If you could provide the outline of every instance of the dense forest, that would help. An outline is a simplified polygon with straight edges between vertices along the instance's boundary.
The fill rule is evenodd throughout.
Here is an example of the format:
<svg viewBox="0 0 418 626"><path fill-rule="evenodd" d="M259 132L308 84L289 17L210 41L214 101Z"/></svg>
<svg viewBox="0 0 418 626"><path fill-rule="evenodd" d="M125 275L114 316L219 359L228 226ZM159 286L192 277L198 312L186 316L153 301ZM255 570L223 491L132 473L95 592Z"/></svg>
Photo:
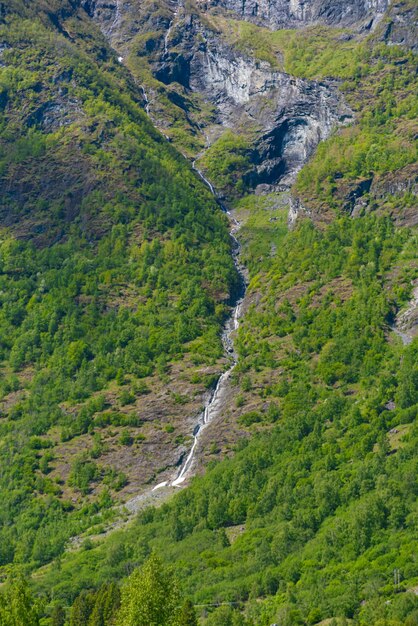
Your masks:
<svg viewBox="0 0 418 626"><path fill-rule="evenodd" d="M405 47L386 45L379 31L358 40L333 27L274 31L227 18L218 29L239 49L301 78L334 78L355 113L355 122L333 133L300 172L289 195L301 209L296 223L288 227L289 192L251 195L247 175L251 167L251 134L226 131L198 161L242 225L240 261L250 276L244 312L235 341L239 361L232 374L231 432L246 433L220 453L215 431L207 468L188 487L156 507L147 507L123 528L105 532L121 516L117 505L167 470L148 445L191 447L187 426L181 428L178 415L197 413L226 363L220 334L239 286L227 216L183 155L153 127L145 112L142 89L77 2L23 3L16 1L0 5L0 431L1 460L0 485L0 626L291 626L300 624L410 626L418 625L418 454L418 339L397 333L397 318L412 301L418 266L417 202L411 182L416 175L417 55ZM137 483L134 458L150 466L142 484ZM412 1L404 1L400 7L417 10Z"/></svg>

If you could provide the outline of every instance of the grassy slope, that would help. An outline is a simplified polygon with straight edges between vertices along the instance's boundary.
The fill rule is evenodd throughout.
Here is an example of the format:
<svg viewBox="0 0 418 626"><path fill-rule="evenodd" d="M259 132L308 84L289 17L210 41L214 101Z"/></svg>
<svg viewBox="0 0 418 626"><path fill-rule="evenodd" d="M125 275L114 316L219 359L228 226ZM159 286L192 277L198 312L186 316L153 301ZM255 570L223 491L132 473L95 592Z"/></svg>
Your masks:
<svg viewBox="0 0 418 626"><path fill-rule="evenodd" d="M41 5L8 2L8 15L0 27L2 48L0 72L0 211L2 222L0 242L1 415L0 434L2 454L0 534L0 565L13 561L38 566L61 552L68 537L102 518L129 479L151 480L163 462L154 452L145 472L142 466L148 455L144 440L174 450L184 438L184 411L195 412L223 352L218 332L227 308L222 303L235 281L227 224L210 195L185 162L152 127L143 111L140 93L87 16L59 3L47 5L51 20L41 11Z"/></svg>

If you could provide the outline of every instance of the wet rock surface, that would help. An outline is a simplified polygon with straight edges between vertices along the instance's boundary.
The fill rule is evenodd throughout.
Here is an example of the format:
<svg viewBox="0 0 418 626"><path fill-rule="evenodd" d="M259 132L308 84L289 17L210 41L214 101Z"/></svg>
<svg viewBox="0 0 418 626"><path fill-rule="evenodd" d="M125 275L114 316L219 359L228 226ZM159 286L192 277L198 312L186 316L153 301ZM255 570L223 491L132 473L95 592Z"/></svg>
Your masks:
<svg viewBox="0 0 418 626"><path fill-rule="evenodd" d="M331 81L312 81L295 78L281 71L273 70L268 62L263 62L242 55L196 21L190 27L194 33L192 37L193 42L205 40L205 44L193 45L188 51L188 82L192 91L201 94L216 107L218 124L223 128L230 128L239 133L242 128L251 129L253 133L253 169L246 178L252 188L262 184L273 186L292 183L297 172L312 154L320 141L328 137L333 128L352 119L352 113L343 101L337 89L337 85ZM180 47L187 50L190 42L190 33L183 45L179 42Z"/></svg>

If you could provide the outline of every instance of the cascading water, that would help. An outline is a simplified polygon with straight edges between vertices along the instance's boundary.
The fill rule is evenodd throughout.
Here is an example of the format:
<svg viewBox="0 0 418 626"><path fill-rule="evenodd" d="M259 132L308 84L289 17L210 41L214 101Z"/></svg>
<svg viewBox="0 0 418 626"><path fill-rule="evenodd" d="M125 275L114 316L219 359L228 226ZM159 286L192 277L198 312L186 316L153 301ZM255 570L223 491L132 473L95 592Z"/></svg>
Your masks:
<svg viewBox="0 0 418 626"><path fill-rule="evenodd" d="M145 106L145 111L148 116L149 118L150 116L150 103L148 95L143 85L140 86L143 95Z"/></svg>
<svg viewBox="0 0 418 626"><path fill-rule="evenodd" d="M153 491L169 486L178 487L186 480L194 462L199 440L204 430L218 414L223 397L227 389L227 383L237 363L237 355L234 348L233 334L238 330L242 309L243 299L245 294L246 284L245 278L238 260L240 245L235 234L240 228L240 224L223 205L219 199L213 186L193 163L193 168L207 185L220 206L227 214L231 221L232 227L230 233L233 243L233 256L234 262L241 279L241 283L230 318L226 322L222 336L222 340L226 354L231 357L231 365L220 377L213 392L208 400L204 409L193 431L193 444L187 457L174 480L161 483L154 487Z"/></svg>
<svg viewBox="0 0 418 626"><path fill-rule="evenodd" d="M179 8L180 10L181 3L179 2L176 7L173 14L173 18L171 21L164 38L164 57L165 59L168 55L168 46L171 34L179 13Z"/></svg>
<svg viewBox="0 0 418 626"><path fill-rule="evenodd" d="M165 487L179 487L189 475L195 460L199 440L205 428L213 421L214 417L218 415L223 398L227 390L227 383L237 363L237 355L234 348L233 334L238 330L246 284L243 271L238 260L241 245L235 235L240 228L240 224L231 214L222 202L212 184L197 166L195 160L192 164L192 168L206 185L216 200L221 209L228 215L231 225L230 235L233 243L233 259L240 278L240 288L232 303L233 309L231 315L225 324L222 339L226 355L230 358L230 366L220 377L201 414L193 430L193 444L176 477L156 485L151 491L140 495L127 502L125 506L129 511L134 512L144 503L148 501L149 495ZM173 17L164 39L164 55L167 55L170 36L178 15L182 3L178 3L174 12ZM150 117L150 102L146 91L143 85L138 85L143 93L146 114ZM117 25L120 19L120 0L118 0L115 19L110 30L112 31ZM123 58L119 56L119 61L123 63Z"/></svg>
<svg viewBox="0 0 418 626"><path fill-rule="evenodd" d="M116 7L115 16L110 26L107 30L107 36L112 37L115 30L119 25L120 24L121 16L121 9L120 4L121 0L116 0ZM122 57L119 57L120 61L119 62L123 61Z"/></svg>
<svg viewBox="0 0 418 626"><path fill-rule="evenodd" d="M231 304L233 308L230 316L225 324L222 339L226 355L230 358L229 368L219 377L216 386L206 403L203 411L200 415L193 430L193 443L187 457L182 463L176 476L132 498L123 505L122 510L134 514L143 508L165 499L166 493L160 493L161 488L180 487L189 476L195 462L199 440L204 430L219 413L222 406L223 399L228 390L228 382L237 363L237 355L234 348L233 334L238 330L246 287L246 282L243 269L239 263L240 245L236 235L241 225L231 214L222 202L212 184L197 166L195 160L192 164L192 168L209 189L220 207L229 217L231 225L230 235L233 243L233 259L240 278L240 288L233 298ZM182 3L178 2L171 22L164 39L164 55L168 55L168 47L171 34L179 13ZM106 33L111 39L121 20L121 0L117 0L115 16ZM158 127L152 119L150 111L150 99L144 86L137 83L138 88L142 91L145 111L153 123ZM117 520L108 527L106 534L124 525L124 520ZM79 545L81 541L81 536L72 538L71 543L73 547ZM124 57L118 56L118 63L124 63ZM169 137L160 129L163 134L169 142Z"/></svg>

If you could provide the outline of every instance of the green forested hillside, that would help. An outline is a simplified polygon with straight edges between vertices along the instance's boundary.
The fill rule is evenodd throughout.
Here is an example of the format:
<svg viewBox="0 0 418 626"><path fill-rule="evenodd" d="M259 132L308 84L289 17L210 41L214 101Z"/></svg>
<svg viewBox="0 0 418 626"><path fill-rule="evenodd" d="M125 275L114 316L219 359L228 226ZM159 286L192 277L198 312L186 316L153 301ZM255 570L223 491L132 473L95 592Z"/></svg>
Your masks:
<svg viewBox="0 0 418 626"><path fill-rule="evenodd" d="M408 231L395 231L389 220L372 218L354 221L343 218L321 234L307 222L290 235L275 237L280 249L273 261L267 260L253 272L252 290L262 293L261 306L251 308L244 320L239 341L241 360L237 377L245 405L253 394L259 398L260 411L243 414L243 418L260 430L249 443L239 446L233 459L221 462L163 509L146 512L129 531L117 534L97 548L63 561L54 594L66 600L89 584L123 576L125 565L140 562L151 549L157 550L169 562L175 562L178 575L197 604L234 601L248 602L247 611L256 624L291 624L316 623L329 616L356 618L360 624L374 624L387 615L393 617L391 624L416 623L405 618L418 609L413 594L400 593L416 585L418 574L415 562L416 534L416 417L418 398L417 343L403 349L396 337L389 337L388 323L394 302L407 298L411 259L416 259L417 238ZM51 586L56 575L52 570L41 583L44 590ZM393 569L402 572L399 590L393 585ZM396 264L400 268L395 284L389 270ZM230 623L219 615L215 624Z"/></svg>
<svg viewBox="0 0 418 626"><path fill-rule="evenodd" d="M415 181L416 56L400 47L385 45L379 31L361 44L330 31L267 33L245 24L235 44L273 62L277 46L287 70L299 76L344 78L341 88L358 115L355 124L333 135L301 171L292 193L305 207L292 230L287 229L286 197L246 196L235 201L234 211L243 224L239 237L250 280L245 311L236 342L239 358L233 377L232 417L251 436L235 443L232 457L214 461L203 475L161 507L144 510L132 524L103 538L87 537L79 550L63 552L67 538L112 517L111 503L130 478L103 461L106 433L114 429L119 451L144 439L138 402L158 384L171 384L177 363L185 362L187 375L202 390L223 352L218 333L226 312L225 297L236 284L226 223L210 196L174 149L155 133L141 109L140 94L86 17L60 15L60 35L50 24L9 17L1 32L7 43L1 55L2 217L1 321L3 406L0 430L2 448L0 557L5 578L32 571L31 592L20 579L0 597L0 618L6 626L19 623L75 626L165 624L185 626L197 623L190 599L202 624L209 626L291 626L301 624L412 626L418 623L418 532L417 485L418 339L405 346L393 329L396 314L409 304L418 270ZM206 155L206 166L226 189L234 187L245 164L247 140L228 135ZM68 442L81 447L63 481L56 468ZM350 216L359 197L365 202ZM241 184L230 197L246 192Z"/></svg>
<svg viewBox="0 0 418 626"><path fill-rule="evenodd" d="M136 403L146 394L152 394L154 381L164 377L167 387L172 362L188 359L190 376L197 376L196 394L205 390L198 373L223 355L218 332L227 310L224 302L236 281L226 221L213 199L180 155L153 129L142 109L141 95L84 12L52 13L49 6L50 21L32 6L35 17L13 12L13 4L0 26L1 51L0 68L0 206L1 224L0 247L1 470L0 565L23 563L39 566L61 553L68 538L102 517L131 475L117 464L117 449L141 448L143 416Z"/></svg>

